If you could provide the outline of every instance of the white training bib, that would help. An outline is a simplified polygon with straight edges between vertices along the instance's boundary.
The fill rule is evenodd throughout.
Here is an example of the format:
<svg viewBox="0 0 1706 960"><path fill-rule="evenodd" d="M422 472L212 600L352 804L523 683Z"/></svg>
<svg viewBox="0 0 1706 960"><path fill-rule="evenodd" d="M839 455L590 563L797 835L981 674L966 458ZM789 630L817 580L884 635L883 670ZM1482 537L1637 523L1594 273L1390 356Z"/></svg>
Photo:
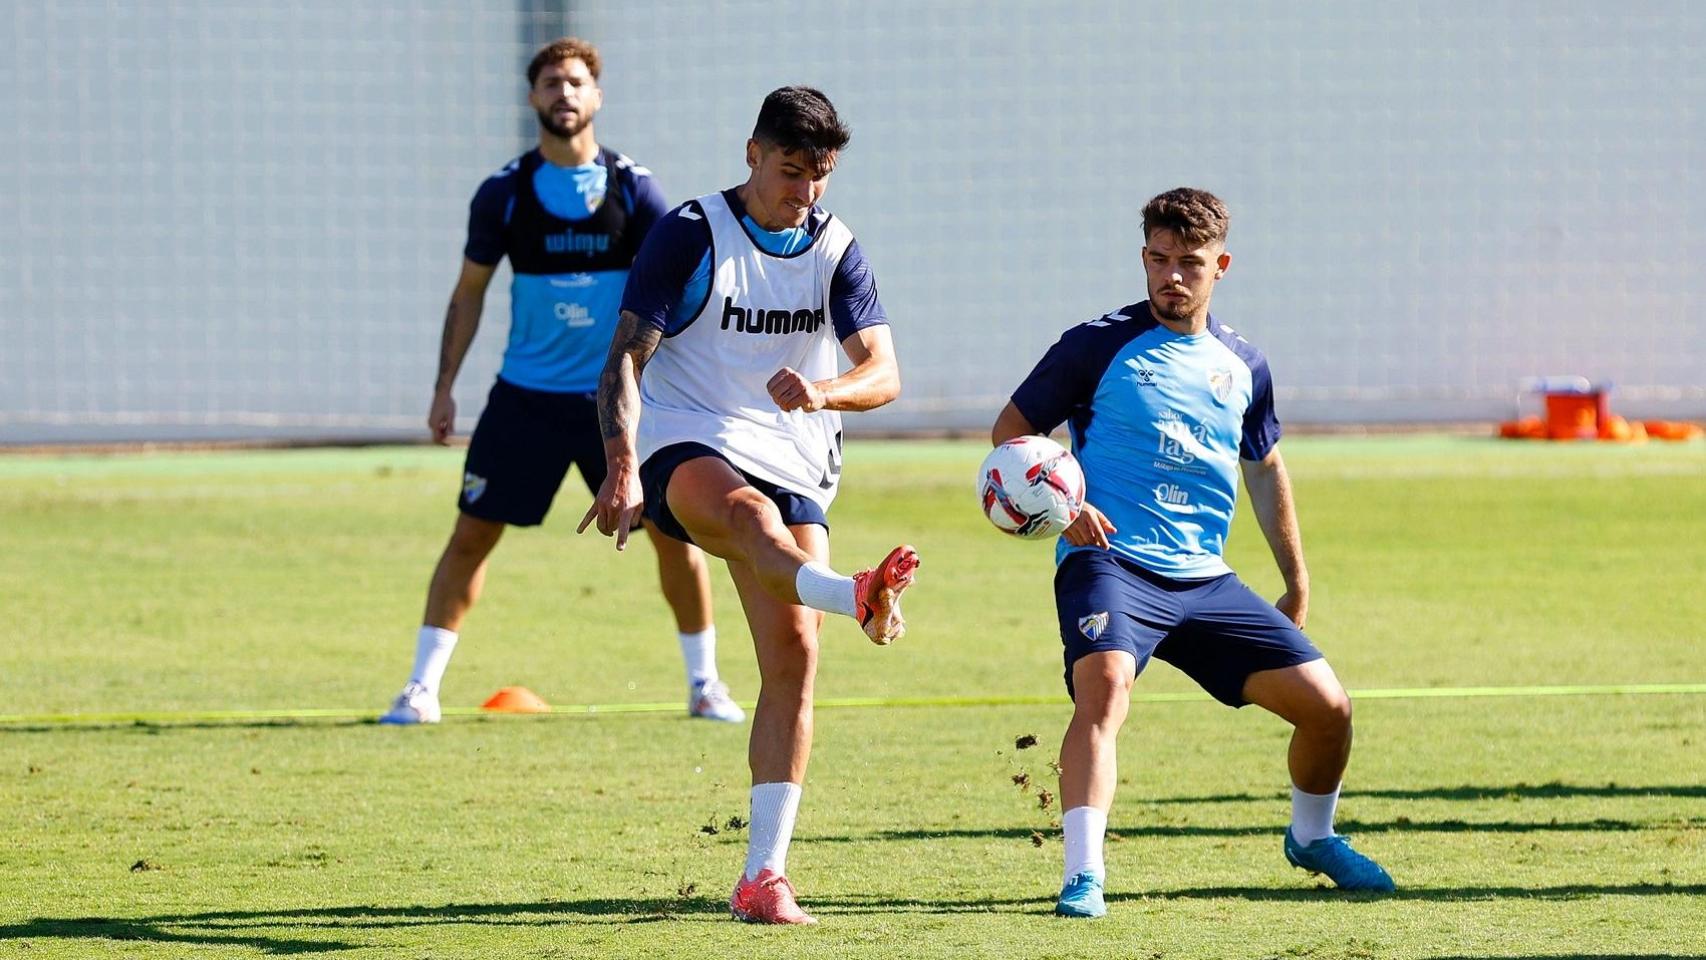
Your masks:
<svg viewBox="0 0 1706 960"><path fill-rule="evenodd" d="M710 291L703 308L685 328L664 338L643 371L639 387L642 402L637 445L642 462L664 447L681 442L697 442L715 449L741 470L802 495L827 508L835 496L840 476L840 417L836 411L782 412L768 394L766 382L785 366L816 382L838 375L837 342L829 316L829 291L836 270L853 237L842 222L822 211L813 214L825 219L810 247L788 256L769 255L754 244L720 193L697 198L708 220L712 238Z"/></svg>

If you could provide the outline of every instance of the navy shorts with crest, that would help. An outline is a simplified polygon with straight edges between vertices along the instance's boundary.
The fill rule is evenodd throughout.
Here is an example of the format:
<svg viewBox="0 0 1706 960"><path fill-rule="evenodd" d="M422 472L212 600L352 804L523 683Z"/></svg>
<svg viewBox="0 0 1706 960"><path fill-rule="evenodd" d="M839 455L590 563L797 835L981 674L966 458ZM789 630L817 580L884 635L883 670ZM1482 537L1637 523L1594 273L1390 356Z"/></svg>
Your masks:
<svg viewBox="0 0 1706 960"><path fill-rule="evenodd" d="M590 491L596 494L606 475L603 441L597 418L596 395L591 393L555 393L519 387L500 378L494 383L467 450L459 510L474 517L519 526L533 526L542 523L571 465L576 466Z"/></svg>
<svg viewBox="0 0 1706 960"><path fill-rule="evenodd" d="M703 457L713 457L729 464L747 483L773 502L786 525L815 524L827 529L829 525L825 511L814 501L802 495L742 471L710 446L691 442L670 444L658 450L645 460L639 471L644 499L644 515L658 531L683 542L693 543L691 536L671 511L666 500L666 494L672 474L682 463Z"/></svg>
<svg viewBox="0 0 1706 960"><path fill-rule="evenodd" d="M1105 550L1072 551L1059 563L1054 584L1068 691L1073 692L1072 669L1077 660L1090 653L1122 650L1134 655L1141 675L1152 655L1182 670L1217 700L1235 708L1243 706L1242 688L1250 673L1287 667L1323 658L1321 653L1292 621L1230 573L1208 579L1182 580L1164 577Z"/></svg>

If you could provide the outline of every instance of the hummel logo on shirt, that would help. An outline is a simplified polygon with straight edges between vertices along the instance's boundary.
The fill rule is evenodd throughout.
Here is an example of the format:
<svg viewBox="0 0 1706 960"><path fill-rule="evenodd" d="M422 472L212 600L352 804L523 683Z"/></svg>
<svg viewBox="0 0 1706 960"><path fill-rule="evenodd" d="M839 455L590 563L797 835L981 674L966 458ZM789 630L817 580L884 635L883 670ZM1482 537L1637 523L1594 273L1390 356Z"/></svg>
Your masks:
<svg viewBox="0 0 1706 960"><path fill-rule="evenodd" d="M780 309L747 308L735 306L731 297L725 296L721 324L721 330L730 330L732 322L736 332L759 334L789 334L797 332L816 332L825 322L824 310L820 308L813 310L802 309L791 311Z"/></svg>

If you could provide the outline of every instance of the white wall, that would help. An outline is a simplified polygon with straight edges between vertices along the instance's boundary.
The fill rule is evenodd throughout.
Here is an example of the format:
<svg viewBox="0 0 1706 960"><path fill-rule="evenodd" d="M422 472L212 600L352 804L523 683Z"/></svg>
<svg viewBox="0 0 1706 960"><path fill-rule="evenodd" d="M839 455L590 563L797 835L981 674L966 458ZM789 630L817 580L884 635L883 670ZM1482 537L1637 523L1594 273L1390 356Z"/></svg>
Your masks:
<svg viewBox="0 0 1706 960"><path fill-rule="evenodd" d="M675 200L742 180L741 148L764 93L786 82L821 86L855 130L826 202L852 225L872 260L904 354L905 398L849 426L981 428L1060 329L1141 297L1139 208L1150 195L1182 183L1218 191L1233 208L1233 269L1218 291L1215 312L1270 354L1286 421L1482 419L1507 415L1520 377L1564 373L1614 381L1619 412L1706 417L1706 184L1706 6L1684 2L1296 3L742 2L569 2L571 27L601 45L606 61L601 139L652 167ZM428 401L444 301L459 262L467 199L481 178L527 145L521 67L548 23L496 5L312 0L287 5L186 0L136 5L26 0L0 15L0 204L0 439L416 431ZM458 387L464 415L477 414L505 334L507 303L499 275L480 340Z"/></svg>

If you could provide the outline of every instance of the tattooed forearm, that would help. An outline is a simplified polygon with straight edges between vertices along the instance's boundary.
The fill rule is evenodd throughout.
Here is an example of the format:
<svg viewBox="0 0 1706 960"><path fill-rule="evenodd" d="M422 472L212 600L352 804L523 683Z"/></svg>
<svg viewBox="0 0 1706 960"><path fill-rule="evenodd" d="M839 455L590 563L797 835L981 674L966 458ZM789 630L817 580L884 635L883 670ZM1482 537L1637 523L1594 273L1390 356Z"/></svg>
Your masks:
<svg viewBox="0 0 1706 960"><path fill-rule="evenodd" d="M483 310L483 290L472 294L466 294L460 288L451 298L446 310L435 389L449 391L477 332Z"/></svg>
<svg viewBox="0 0 1706 960"><path fill-rule="evenodd" d="M438 368L437 384L442 387L448 380L454 380L452 353L457 313L457 304L453 298L448 305L445 317Z"/></svg>
<svg viewBox="0 0 1706 960"><path fill-rule="evenodd" d="M629 312L623 310L600 379L598 394L598 414L602 436L607 440L632 435L637 422L640 405L638 385L642 371L661 341L662 331Z"/></svg>

